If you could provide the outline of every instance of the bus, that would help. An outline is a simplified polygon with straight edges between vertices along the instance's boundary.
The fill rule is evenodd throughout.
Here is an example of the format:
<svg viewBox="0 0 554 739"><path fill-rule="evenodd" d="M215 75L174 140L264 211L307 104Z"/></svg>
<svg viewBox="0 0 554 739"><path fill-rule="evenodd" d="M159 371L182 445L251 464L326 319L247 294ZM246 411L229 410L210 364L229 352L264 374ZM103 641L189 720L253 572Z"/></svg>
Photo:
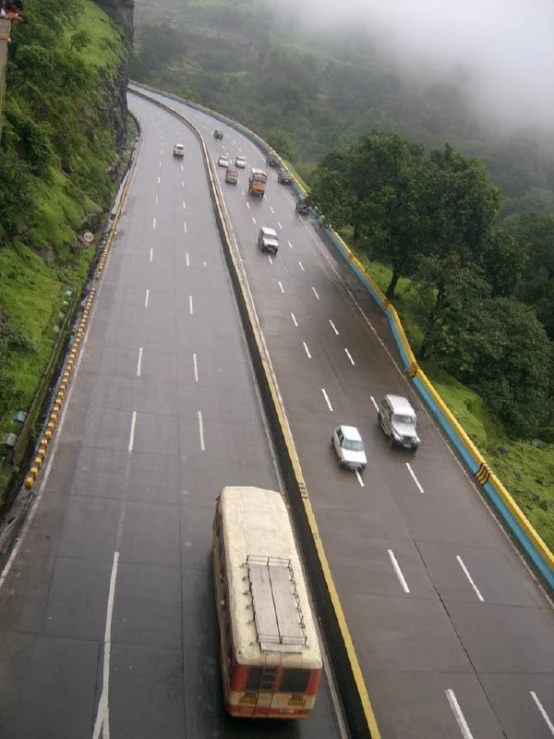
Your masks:
<svg viewBox="0 0 554 739"><path fill-rule="evenodd" d="M267 180L267 175L265 171L254 168L253 167L249 179L249 187L248 191L250 195L255 195L260 197L264 197Z"/></svg>
<svg viewBox="0 0 554 739"><path fill-rule="evenodd" d="M322 669L320 646L308 597L307 588L286 505L281 493L254 487L224 487L218 497L213 524L213 561L215 593L220 635L220 657L225 709L231 716L247 718L273 718L296 719L308 717L314 706Z"/></svg>

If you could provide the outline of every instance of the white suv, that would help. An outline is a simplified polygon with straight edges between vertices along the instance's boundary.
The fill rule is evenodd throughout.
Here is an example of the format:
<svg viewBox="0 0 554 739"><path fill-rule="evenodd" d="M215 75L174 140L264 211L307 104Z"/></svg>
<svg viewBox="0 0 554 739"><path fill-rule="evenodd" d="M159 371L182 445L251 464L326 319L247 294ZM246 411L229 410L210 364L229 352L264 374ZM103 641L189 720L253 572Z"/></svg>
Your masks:
<svg viewBox="0 0 554 739"><path fill-rule="evenodd" d="M378 421L385 434L389 437L392 446L399 446L413 450L417 449L420 443L420 440L417 434L417 418L416 413L409 401L405 397L389 394L383 398L379 407L378 416Z"/></svg>
<svg viewBox="0 0 554 739"><path fill-rule="evenodd" d="M268 252L275 255L278 250L278 235L274 229L266 227L261 227L258 238L258 245L261 251Z"/></svg>
<svg viewBox="0 0 554 739"><path fill-rule="evenodd" d="M173 152L173 156L176 157L180 157L180 158L184 157L184 145L182 144L178 143L174 145Z"/></svg>

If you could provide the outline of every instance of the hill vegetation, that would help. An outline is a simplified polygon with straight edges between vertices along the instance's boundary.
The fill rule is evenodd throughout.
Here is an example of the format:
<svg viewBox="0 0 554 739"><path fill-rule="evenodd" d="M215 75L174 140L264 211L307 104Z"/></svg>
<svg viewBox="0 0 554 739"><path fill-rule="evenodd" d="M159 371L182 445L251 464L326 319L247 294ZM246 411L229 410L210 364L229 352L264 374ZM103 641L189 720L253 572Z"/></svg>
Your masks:
<svg viewBox="0 0 554 739"><path fill-rule="evenodd" d="M3 128L0 146L0 434L11 430L11 412L17 408L26 410L34 396L56 340L55 327L67 305L67 290L80 291L96 247L86 247L76 234L99 227L113 197L119 161L117 152L125 142L126 114L120 104L128 57L119 29L91 0L25 0L24 23L13 28L9 54Z"/></svg>
<svg viewBox="0 0 554 739"><path fill-rule="evenodd" d="M294 16L272 12L271 4L258 0L137 0L137 32L132 77L205 104L247 125L275 145L309 179L309 170L331 150L353 145L361 135L372 130L396 134L430 149L449 144L460 152L480 160L503 193L501 216L525 212L554 213L554 138L538 138L535 131L503 136L495 126L481 122L467 104L467 92L462 72L447 82L420 81L415 74L409 79L398 72L376 41L359 32L300 30Z"/></svg>

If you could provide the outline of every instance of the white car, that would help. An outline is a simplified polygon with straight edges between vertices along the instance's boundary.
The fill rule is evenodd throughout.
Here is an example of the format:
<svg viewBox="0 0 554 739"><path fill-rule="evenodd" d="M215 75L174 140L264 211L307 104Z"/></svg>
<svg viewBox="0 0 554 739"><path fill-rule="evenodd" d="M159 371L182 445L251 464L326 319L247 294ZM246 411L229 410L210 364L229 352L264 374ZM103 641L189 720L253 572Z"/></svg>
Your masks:
<svg viewBox="0 0 554 739"><path fill-rule="evenodd" d="M338 457L340 467L363 471L367 465L367 461L362 438L357 428L345 425L341 425L335 429L332 436L331 443Z"/></svg>
<svg viewBox="0 0 554 739"><path fill-rule="evenodd" d="M230 166L230 160L228 156L226 155L221 155L218 159L218 166L226 168Z"/></svg>
<svg viewBox="0 0 554 739"><path fill-rule="evenodd" d="M184 157L184 145L180 143L178 143L174 145L173 152L173 156L176 157L180 157L180 158Z"/></svg>
<svg viewBox="0 0 554 739"><path fill-rule="evenodd" d="M246 157L241 155L240 155L236 157L235 162L235 166L238 168L245 168L246 166Z"/></svg>

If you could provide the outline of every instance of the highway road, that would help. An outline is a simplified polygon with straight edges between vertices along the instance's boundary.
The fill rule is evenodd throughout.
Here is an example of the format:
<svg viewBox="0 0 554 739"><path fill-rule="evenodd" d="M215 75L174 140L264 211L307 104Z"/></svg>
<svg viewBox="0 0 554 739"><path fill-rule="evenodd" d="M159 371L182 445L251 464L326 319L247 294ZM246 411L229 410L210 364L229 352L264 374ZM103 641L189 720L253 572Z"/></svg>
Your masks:
<svg viewBox="0 0 554 739"><path fill-rule="evenodd" d="M324 681L313 716L305 722L242 722L225 717L221 698L217 637L210 564L211 527L216 495L224 484L247 484L278 488L279 481L213 213L198 143L188 128L149 103L134 99L131 106L143 125L144 139L137 167L102 280L55 441L48 453L48 465L36 482L37 500L23 534L0 577L0 736L5 739L221 739L236 737L272 737L276 739L338 738L328 684ZM184 164L171 155L176 138L187 146Z"/></svg>
<svg viewBox="0 0 554 739"><path fill-rule="evenodd" d="M220 169L221 185L281 392L322 537L384 739L552 739L554 735L554 611L399 370L386 322L343 264L338 262L319 237L315 223L295 215L293 195L271 172L265 199L261 203L247 195L248 169L241 173L238 186L226 185ZM416 455L390 449L377 426L375 405L386 391L408 395L419 411L421 446ZM168 99L164 101L199 126L216 163L219 153L245 154L249 166L263 166L263 155L246 137L204 114ZM356 425L364 437L369 464L363 476L339 470L329 443L332 429L341 422ZM272 259L257 250L256 236L261 225L276 228L280 238L279 254ZM215 126L225 131L223 141L213 140ZM199 182L203 176L200 164L195 172Z"/></svg>

